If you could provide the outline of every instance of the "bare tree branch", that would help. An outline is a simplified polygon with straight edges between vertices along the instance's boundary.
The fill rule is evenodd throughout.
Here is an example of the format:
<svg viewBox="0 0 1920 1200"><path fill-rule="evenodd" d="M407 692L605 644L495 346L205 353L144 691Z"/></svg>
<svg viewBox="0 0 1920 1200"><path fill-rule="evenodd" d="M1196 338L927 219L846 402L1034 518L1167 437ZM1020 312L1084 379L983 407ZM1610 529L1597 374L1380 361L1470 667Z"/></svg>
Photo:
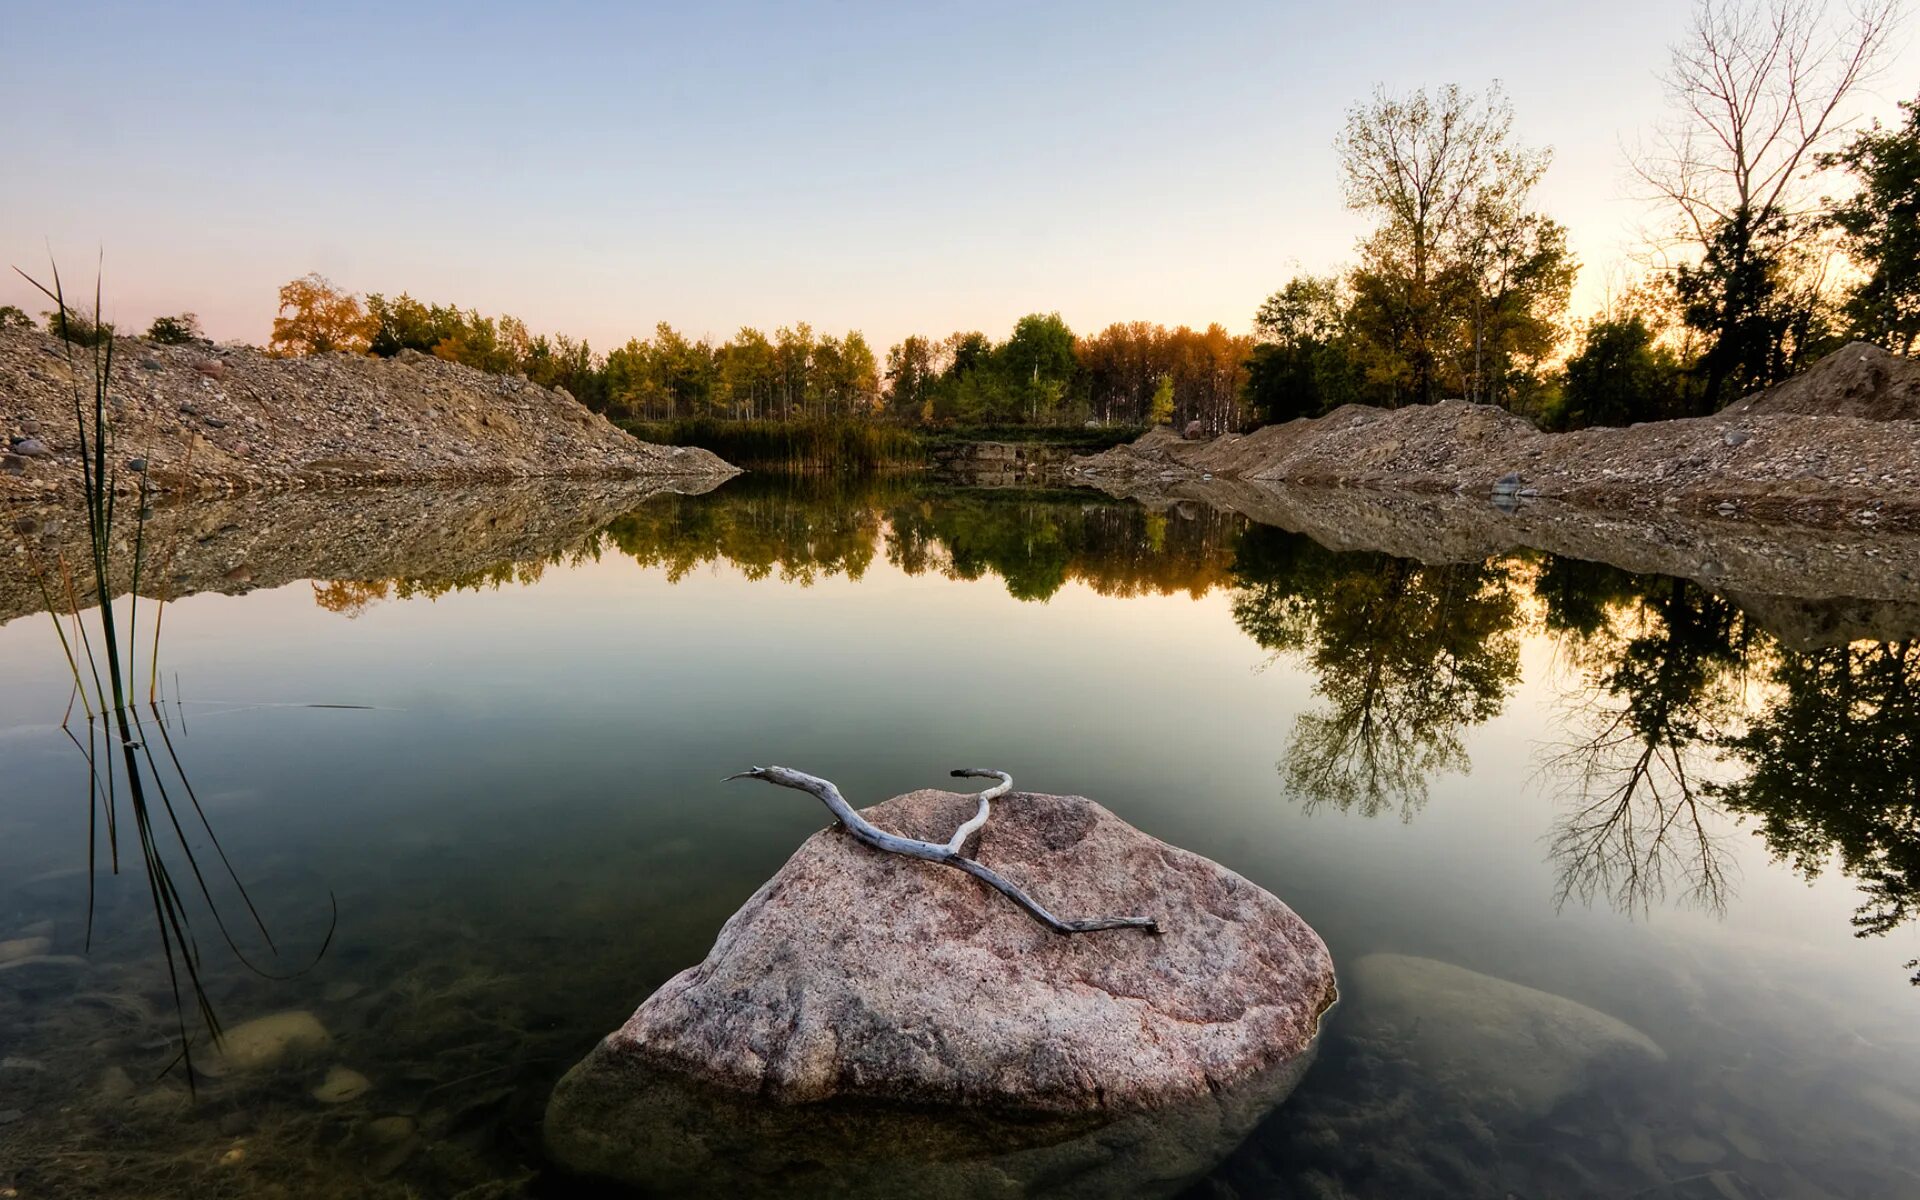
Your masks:
<svg viewBox="0 0 1920 1200"><path fill-rule="evenodd" d="M1156 935L1161 931L1155 919L1147 917L1118 917L1066 920L1055 916L1016 885L960 851L967 838L987 822L991 801L1007 793L1013 784L1009 775L993 769L954 769L953 776L997 778L1000 782L980 795L977 814L958 828L948 843L941 844L909 838L879 829L859 815L846 801L831 781L782 766L755 767L727 778L753 778L807 793L820 799L855 839L879 850L955 868L974 876L1011 899L1042 925L1062 935L1126 928L1137 928Z"/></svg>

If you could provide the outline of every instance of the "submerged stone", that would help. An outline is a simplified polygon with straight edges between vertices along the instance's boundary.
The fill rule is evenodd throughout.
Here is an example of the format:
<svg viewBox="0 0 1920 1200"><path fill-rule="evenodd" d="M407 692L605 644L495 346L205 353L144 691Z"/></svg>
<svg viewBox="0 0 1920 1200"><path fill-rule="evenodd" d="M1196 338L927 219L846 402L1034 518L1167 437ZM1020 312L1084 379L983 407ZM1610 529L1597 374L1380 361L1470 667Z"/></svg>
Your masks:
<svg viewBox="0 0 1920 1200"><path fill-rule="evenodd" d="M51 941L45 937L24 937L0 942L0 964L38 956L45 955L51 947Z"/></svg>
<svg viewBox="0 0 1920 1200"><path fill-rule="evenodd" d="M226 1030L220 1040L218 1052L207 1066L208 1074L219 1074L229 1070L258 1070L271 1068L325 1049L331 1040L327 1030L311 1012L300 1010L279 1013L257 1018Z"/></svg>
<svg viewBox="0 0 1920 1200"><path fill-rule="evenodd" d="M569 1171L618 1181L658 1196L725 1196L739 1200L833 1196L841 1200L955 1200L1044 1195L1060 1200L1144 1200L1182 1195L1223 1162L1292 1091L1313 1061L1312 1050L1212 1093L1160 1108L1125 1114L1035 1114L975 1106L938 1106L843 1098L808 1104L783 1104L699 1083L630 1059L591 1057L556 1090L547 1125L548 1150Z"/></svg>
<svg viewBox="0 0 1920 1200"><path fill-rule="evenodd" d="M1051 1113L1087 1135L1124 1115L1199 1101L1215 1110L1202 1124L1241 1126L1219 1115L1220 1095L1250 1087L1266 1108L1283 1098L1314 1044L1320 1017L1335 995L1331 958L1319 937L1279 899L1214 862L1155 840L1085 798L1014 793L996 802L974 855L1063 917L1151 915L1163 934L1116 930L1067 937L1046 930L1002 895L957 870L875 851L836 827L815 835L725 924L707 960L670 980L561 1081L548 1108L546 1137L555 1158L574 1170L645 1182L653 1169L639 1147L663 1113L713 1105L683 1100L687 1086L759 1113L770 1105L820 1115L819 1103L877 1101L945 1113L934 1124L945 1131L957 1109L1044 1125ZM975 811L972 796L921 790L864 812L882 829L941 842Z"/></svg>
<svg viewBox="0 0 1920 1200"><path fill-rule="evenodd" d="M371 1089L371 1082L361 1073L343 1066L337 1065L330 1067L322 1083L311 1091L311 1095L322 1104L337 1104L346 1103L359 1098Z"/></svg>
<svg viewBox="0 0 1920 1200"><path fill-rule="evenodd" d="M1343 1009L1341 1031L1348 1036L1395 1041L1431 1083L1458 1093L1462 1103L1486 1120L1531 1119L1544 1116L1563 1099L1593 1084L1607 1072L1664 1061L1666 1054L1649 1036L1616 1018L1563 997L1431 959L1393 954L1372 954L1355 961L1348 974L1350 1006Z"/></svg>

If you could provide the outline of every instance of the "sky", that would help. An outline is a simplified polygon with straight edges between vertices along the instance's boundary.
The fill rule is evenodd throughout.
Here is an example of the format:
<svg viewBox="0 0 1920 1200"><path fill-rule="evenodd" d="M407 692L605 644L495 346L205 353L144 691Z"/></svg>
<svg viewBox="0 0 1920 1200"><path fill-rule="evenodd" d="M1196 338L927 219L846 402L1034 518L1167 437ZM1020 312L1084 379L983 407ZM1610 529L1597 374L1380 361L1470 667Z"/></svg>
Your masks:
<svg viewBox="0 0 1920 1200"><path fill-rule="evenodd" d="M53 252L71 285L104 257L107 316L128 328L186 309L217 339L266 340L280 283L317 270L344 287L514 314L536 331L573 333L606 350L665 321L693 337L807 321L823 333L858 328L882 348L909 333L980 329L1001 337L1024 312L1057 311L1079 332L1127 319L1247 330L1257 304L1299 270L1326 271L1349 261L1365 222L1343 208L1335 143L1347 109L1377 88L1504 85L1523 141L1555 152L1538 201L1568 228L1583 269L1575 311L1601 305L1648 220L1625 175L1625 149L1663 116L1657 75L1690 15L1682 0L1158 4L546 4L110 5L0 0L0 111L11 113L0 159L0 255L39 275ZM1880 87L1855 109L1885 115L1920 86L1920 45L1903 32ZM47 305L9 272L0 299L37 313Z"/></svg>

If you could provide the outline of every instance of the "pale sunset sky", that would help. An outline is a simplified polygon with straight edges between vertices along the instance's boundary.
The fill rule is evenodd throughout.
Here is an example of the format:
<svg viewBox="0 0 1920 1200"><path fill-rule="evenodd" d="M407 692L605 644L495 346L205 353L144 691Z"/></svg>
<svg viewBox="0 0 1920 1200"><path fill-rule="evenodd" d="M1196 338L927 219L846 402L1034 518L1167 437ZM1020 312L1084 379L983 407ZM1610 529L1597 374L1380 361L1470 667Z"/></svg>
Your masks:
<svg viewBox="0 0 1920 1200"><path fill-rule="evenodd" d="M1247 329L1256 304L1298 270L1326 271L1350 260L1363 222L1343 208L1334 145L1346 109L1375 89L1503 82L1523 140L1555 151L1539 204L1568 227L1583 269L1575 312L1599 306L1647 220L1626 179L1623 151L1665 111L1657 74L1690 18L1684 0L1164 4L329 4L325 5L0 3L0 110L9 113L0 234L6 264L42 272L51 246L69 280L91 281L96 254L104 251L108 317L135 331L160 313L194 310L214 338L265 341L281 282L315 269L355 292L397 293L522 317L534 330L584 335L602 351L665 320L694 337L806 321L825 332L861 328L880 351L904 335L978 328L1001 338L1021 313L1057 310L1080 333L1123 319ZM1920 90L1920 49L1903 29L1880 81L1853 111L1882 117ZM46 305L9 272L0 299L38 314Z"/></svg>

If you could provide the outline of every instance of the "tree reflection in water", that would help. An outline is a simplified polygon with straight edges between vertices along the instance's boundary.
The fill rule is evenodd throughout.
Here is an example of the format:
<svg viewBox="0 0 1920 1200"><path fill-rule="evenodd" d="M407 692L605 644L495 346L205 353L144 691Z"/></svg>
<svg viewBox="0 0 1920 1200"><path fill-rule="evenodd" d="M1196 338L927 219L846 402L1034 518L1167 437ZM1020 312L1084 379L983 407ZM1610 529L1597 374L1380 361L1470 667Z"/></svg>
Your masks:
<svg viewBox="0 0 1920 1200"><path fill-rule="evenodd" d="M1738 607L1690 582L1664 577L1641 579L1599 564L1551 560L1542 565L1534 585L1547 631L1556 637L1571 678L1558 697L1567 740L1547 753L1542 769L1560 784L1565 807L1556 819L1549 851L1558 868L1557 904L1603 897L1620 911L1643 912L1672 892L1683 902L1720 912L1728 899L1730 855L1719 819L1701 788L1720 736L1740 718L1749 655L1755 643Z"/></svg>
<svg viewBox="0 0 1920 1200"><path fill-rule="evenodd" d="M1326 704L1298 717L1281 766L1290 790L1309 812L1325 804L1371 816L1396 809L1406 821L1428 801L1428 781L1441 771L1467 772L1464 732L1496 715L1519 680L1519 609L1511 576L1502 563L1424 565L1383 555L1329 552L1305 537L1257 526L1243 536L1235 562L1235 621L1261 646L1302 663L1315 677L1315 692Z"/></svg>
<svg viewBox="0 0 1920 1200"><path fill-rule="evenodd" d="M1731 898L1729 839L1739 819L1750 820L1776 857L1811 878L1836 859L1866 894L1854 924L1861 937L1887 933L1920 917L1920 641L1890 639L1800 650L1764 630L1734 601L1684 579L1634 575L1605 565L1528 554L1438 566L1375 553L1330 551L1308 538L1193 505L1157 511L1076 491L948 489L900 479L853 481L770 477L740 481L711 496L657 498L584 540L553 547L545 562L579 562L616 552L678 580L702 566L726 561L752 579L862 579L879 557L906 574L973 580L997 575L1015 599L1043 602L1072 582L1108 596L1193 594L1233 588L1233 618L1252 640L1310 675L1317 706L1296 718L1279 769L1303 808L1414 816L1440 772L1467 772L1466 734L1499 714L1520 681L1520 644L1527 635L1553 639L1562 671L1559 701L1566 737L1541 758L1560 805L1548 849L1558 869L1556 903L1600 901L1634 913L1667 899L1719 911ZM455 576L316 583L316 602L350 617L383 600L536 581L544 562L477 563Z"/></svg>
<svg viewBox="0 0 1920 1200"><path fill-rule="evenodd" d="M1777 655L1771 673L1770 699L1739 734L1726 741L1731 758L1746 768L1744 774L1713 789L1729 810L1754 818L1771 851L1811 880L1837 857L1842 870L1861 884L1865 897L1852 920L1858 937L1884 935L1920 916L1920 641L1874 641Z"/></svg>

